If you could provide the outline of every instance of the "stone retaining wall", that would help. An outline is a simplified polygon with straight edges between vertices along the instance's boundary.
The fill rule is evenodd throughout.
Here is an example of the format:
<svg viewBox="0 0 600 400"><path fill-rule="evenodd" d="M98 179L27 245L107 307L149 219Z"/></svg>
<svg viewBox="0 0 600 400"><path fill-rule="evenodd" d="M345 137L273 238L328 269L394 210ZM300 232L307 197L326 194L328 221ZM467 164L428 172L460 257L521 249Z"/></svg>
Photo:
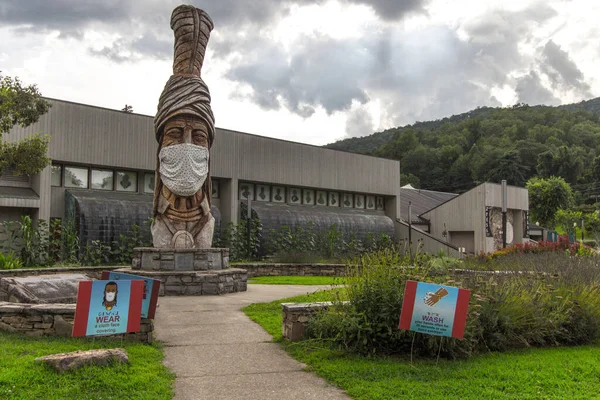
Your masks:
<svg viewBox="0 0 600 400"><path fill-rule="evenodd" d="M273 263L237 263L232 265L233 269L243 269L248 271L248 277L263 276L345 276L346 265L342 264L295 264ZM84 267L48 268L26 269L0 270L0 277L17 276L29 276L47 274L82 273L87 275L94 279L100 279L102 271L112 271L129 267L121 266L99 266L97 267ZM141 270L129 271L139 275Z"/></svg>
<svg viewBox="0 0 600 400"><path fill-rule="evenodd" d="M248 277L265 276L337 276L335 277L345 276L346 272L346 265L342 264L296 264L270 263L266 264L256 263L242 263L233 265L234 267L244 269L248 271Z"/></svg>
<svg viewBox="0 0 600 400"><path fill-rule="evenodd" d="M117 269L124 268L124 266L98 266L94 267L81 267L39 268L29 268L5 270L0 270L0 278L7 277L21 277L41 275L62 274L72 274L79 273L84 274L93 279L101 279L101 275L102 271L113 271Z"/></svg>
<svg viewBox="0 0 600 400"><path fill-rule="evenodd" d="M47 335L56 336L71 337L76 304L31 304L0 302L0 331L20 333L30 336L42 336ZM152 343L154 326L152 320L146 319L142 319L140 332L106 336L102 337L120 338L147 343Z"/></svg>
<svg viewBox="0 0 600 400"><path fill-rule="evenodd" d="M283 338L292 341L300 340L304 337L306 325L314 313L328 308L334 303L330 302L314 302L312 303L282 303L283 311L282 334Z"/></svg>
<svg viewBox="0 0 600 400"><path fill-rule="evenodd" d="M159 292L159 296L187 295L219 295L237 292L246 291L248 275L246 271L238 268L229 268L224 270L204 271L149 271L125 269L119 269L118 272L125 272L160 280L161 284Z"/></svg>

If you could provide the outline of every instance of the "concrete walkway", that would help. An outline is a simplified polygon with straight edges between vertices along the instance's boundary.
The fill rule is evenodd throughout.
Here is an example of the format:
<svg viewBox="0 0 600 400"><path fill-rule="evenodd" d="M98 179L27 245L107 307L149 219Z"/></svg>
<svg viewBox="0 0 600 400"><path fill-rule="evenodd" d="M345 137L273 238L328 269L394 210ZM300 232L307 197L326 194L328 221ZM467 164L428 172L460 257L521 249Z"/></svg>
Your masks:
<svg viewBox="0 0 600 400"><path fill-rule="evenodd" d="M176 297L160 297L155 321L156 337L166 345L164 364L176 374L175 400L191 399L196 400L205 399L216 400L251 399L255 400L348 399L343 392L310 373L303 371L304 365L293 359L276 343L269 343L273 338L243 313L240 308L253 303L266 302L328 288L324 286L260 285L249 284L247 292L216 296Z"/></svg>

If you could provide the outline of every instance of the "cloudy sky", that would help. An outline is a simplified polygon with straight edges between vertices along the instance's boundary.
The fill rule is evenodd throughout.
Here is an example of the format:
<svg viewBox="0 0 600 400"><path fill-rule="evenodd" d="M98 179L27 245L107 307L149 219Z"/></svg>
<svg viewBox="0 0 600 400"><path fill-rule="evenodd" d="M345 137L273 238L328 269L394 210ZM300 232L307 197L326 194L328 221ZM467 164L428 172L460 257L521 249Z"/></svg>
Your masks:
<svg viewBox="0 0 600 400"><path fill-rule="evenodd" d="M367 135L390 127L449 116L480 106L508 106L519 102L557 105L600 96L600 25L596 22L600 11L600 1L594 0L231 0L196 0L187 2L207 11L216 25L210 39L202 74L210 89L218 127L320 145L348 137ZM36 83L44 96L118 109L129 103L137 113L155 115L159 95L171 72L173 37L169 25L170 13L181 1L157 0L0 0L0 69L3 75L17 76L27 83Z"/></svg>

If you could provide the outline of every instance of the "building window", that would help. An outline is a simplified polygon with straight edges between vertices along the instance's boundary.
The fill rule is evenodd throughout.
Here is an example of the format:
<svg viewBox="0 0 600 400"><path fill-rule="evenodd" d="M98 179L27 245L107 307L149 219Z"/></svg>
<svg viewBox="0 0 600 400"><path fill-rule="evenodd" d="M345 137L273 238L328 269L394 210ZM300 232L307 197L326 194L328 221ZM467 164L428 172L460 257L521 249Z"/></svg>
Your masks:
<svg viewBox="0 0 600 400"><path fill-rule="evenodd" d="M272 189L272 201L274 202L281 203L285 202L285 195L286 191L285 187L279 186L274 186Z"/></svg>
<svg viewBox="0 0 600 400"><path fill-rule="evenodd" d="M365 208L365 199L364 195L360 194L355 194L354 197L354 207L362 209Z"/></svg>
<svg viewBox="0 0 600 400"><path fill-rule="evenodd" d="M62 182L61 183L62 173L62 169L61 165L52 165L51 168L51 185L60 187Z"/></svg>
<svg viewBox="0 0 600 400"><path fill-rule="evenodd" d="M137 173L132 171L117 171L117 185L116 187L118 191L137 192Z"/></svg>
<svg viewBox="0 0 600 400"><path fill-rule="evenodd" d="M256 185L256 200L259 201L266 202L270 201L270 186L266 185Z"/></svg>
<svg viewBox="0 0 600 400"><path fill-rule="evenodd" d="M375 210L376 208L375 200L375 196L367 196L366 199L366 208L369 210Z"/></svg>
<svg viewBox="0 0 600 400"><path fill-rule="evenodd" d="M316 204L322 206L326 206L327 204L327 192L325 191L317 191L316 194Z"/></svg>
<svg viewBox="0 0 600 400"><path fill-rule="evenodd" d="M241 183L239 187L239 196L240 200L246 200L246 202L249 198L250 200L254 200L254 186L253 184L245 183Z"/></svg>
<svg viewBox="0 0 600 400"><path fill-rule="evenodd" d="M155 174L153 173L145 173L144 178L144 192L147 193L152 193L154 192L155 182Z"/></svg>
<svg viewBox="0 0 600 400"><path fill-rule="evenodd" d="M342 202L342 207L351 208L354 206L353 197L353 195L348 193L344 193L343 195Z"/></svg>
<svg viewBox="0 0 600 400"><path fill-rule="evenodd" d="M211 182L211 188L212 194L211 192L211 197L217 199L220 197L220 183L218 180L212 179Z"/></svg>
<svg viewBox="0 0 600 400"><path fill-rule="evenodd" d="M110 170L98 170L92 169L91 176L91 189L106 190L113 190L114 171Z"/></svg>
<svg viewBox="0 0 600 400"><path fill-rule="evenodd" d="M88 188L88 169L79 167L65 166L64 169L64 186L71 188Z"/></svg>
<svg viewBox="0 0 600 400"><path fill-rule="evenodd" d="M302 199L303 197L303 204L310 205L314 205L314 191L312 190L308 190L304 189Z"/></svg>
<svg viewBox="0 0 600 400"><path fill-rule="evenodd" d="M297 188L290 188L289 191L289 196L288 203L293 204L301 204L302 202L302 193L301 189Z"/></svg>
<svg viewBox="0 0 600 400"><path fill-rule="evenodd" d="M328 192L329 198L328 205L334 207L338 207L340 206L339 197L339 193L333 192Z"/></svg>

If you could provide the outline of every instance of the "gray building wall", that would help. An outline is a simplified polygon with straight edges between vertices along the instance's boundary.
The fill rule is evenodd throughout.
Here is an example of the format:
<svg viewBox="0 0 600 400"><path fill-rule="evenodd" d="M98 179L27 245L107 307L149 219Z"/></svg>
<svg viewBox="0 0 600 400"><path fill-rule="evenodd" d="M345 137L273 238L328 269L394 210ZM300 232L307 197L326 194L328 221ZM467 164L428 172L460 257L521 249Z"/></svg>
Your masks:
<svg viewBox="0 0 600 400"><path fill-rule="evenodd" d="M430 221L431 225L430 231L433 236L443 238L444 227L447 232L446 241L465 248L464 242L469 234L473 231L473 252L494 252L494 237L486 237L485 219L486 215L486 207L502 207L501 184L485 183L421 215ZM507 202L508 212L512 215L514 234L514 243L523 241L523 226L522 211L528 211L528 189L508 185ZM455 235L454 241L452 235L453 231Z"/></svg>
<svg viewBox="0 0 600 400"><path fill-rule="evenodd" d="M237 221L239 209L238 192L239 180L320 189L336 190L386 196L386 214L395 220L399 213L399 193L400 171L399 162L395 161L326 149L319 147L231 131L217 128L216 136L211 155L211 175L220 180L220 207L224 221ZM153 129L153 117L128 113L53 99L48 99L52 104L50 111L35 124L27 128L15 127L5 138L13 142L38 132L51 135L48 155L54 161L64 164L129 169L148 172L155 170L157 145ZM32 180L31 186L40 196L40 208L36 215L40 218L60 217L64 215L64 187L50 187L50 172L49 168Z"/></svg>
<svg viewBox="0 0 600 400"><path fill-rule="evenodd" d="M460 253L456 247L449 244L414 226L412 226L412 231L411 238L413 254L414 254L418 251L429 254L437 254L441 250L448 256L459 258L462 258L462 253ZM405 221L396 221L397 237L400 237L406 246L408 246L409 226Z"/></svg>

